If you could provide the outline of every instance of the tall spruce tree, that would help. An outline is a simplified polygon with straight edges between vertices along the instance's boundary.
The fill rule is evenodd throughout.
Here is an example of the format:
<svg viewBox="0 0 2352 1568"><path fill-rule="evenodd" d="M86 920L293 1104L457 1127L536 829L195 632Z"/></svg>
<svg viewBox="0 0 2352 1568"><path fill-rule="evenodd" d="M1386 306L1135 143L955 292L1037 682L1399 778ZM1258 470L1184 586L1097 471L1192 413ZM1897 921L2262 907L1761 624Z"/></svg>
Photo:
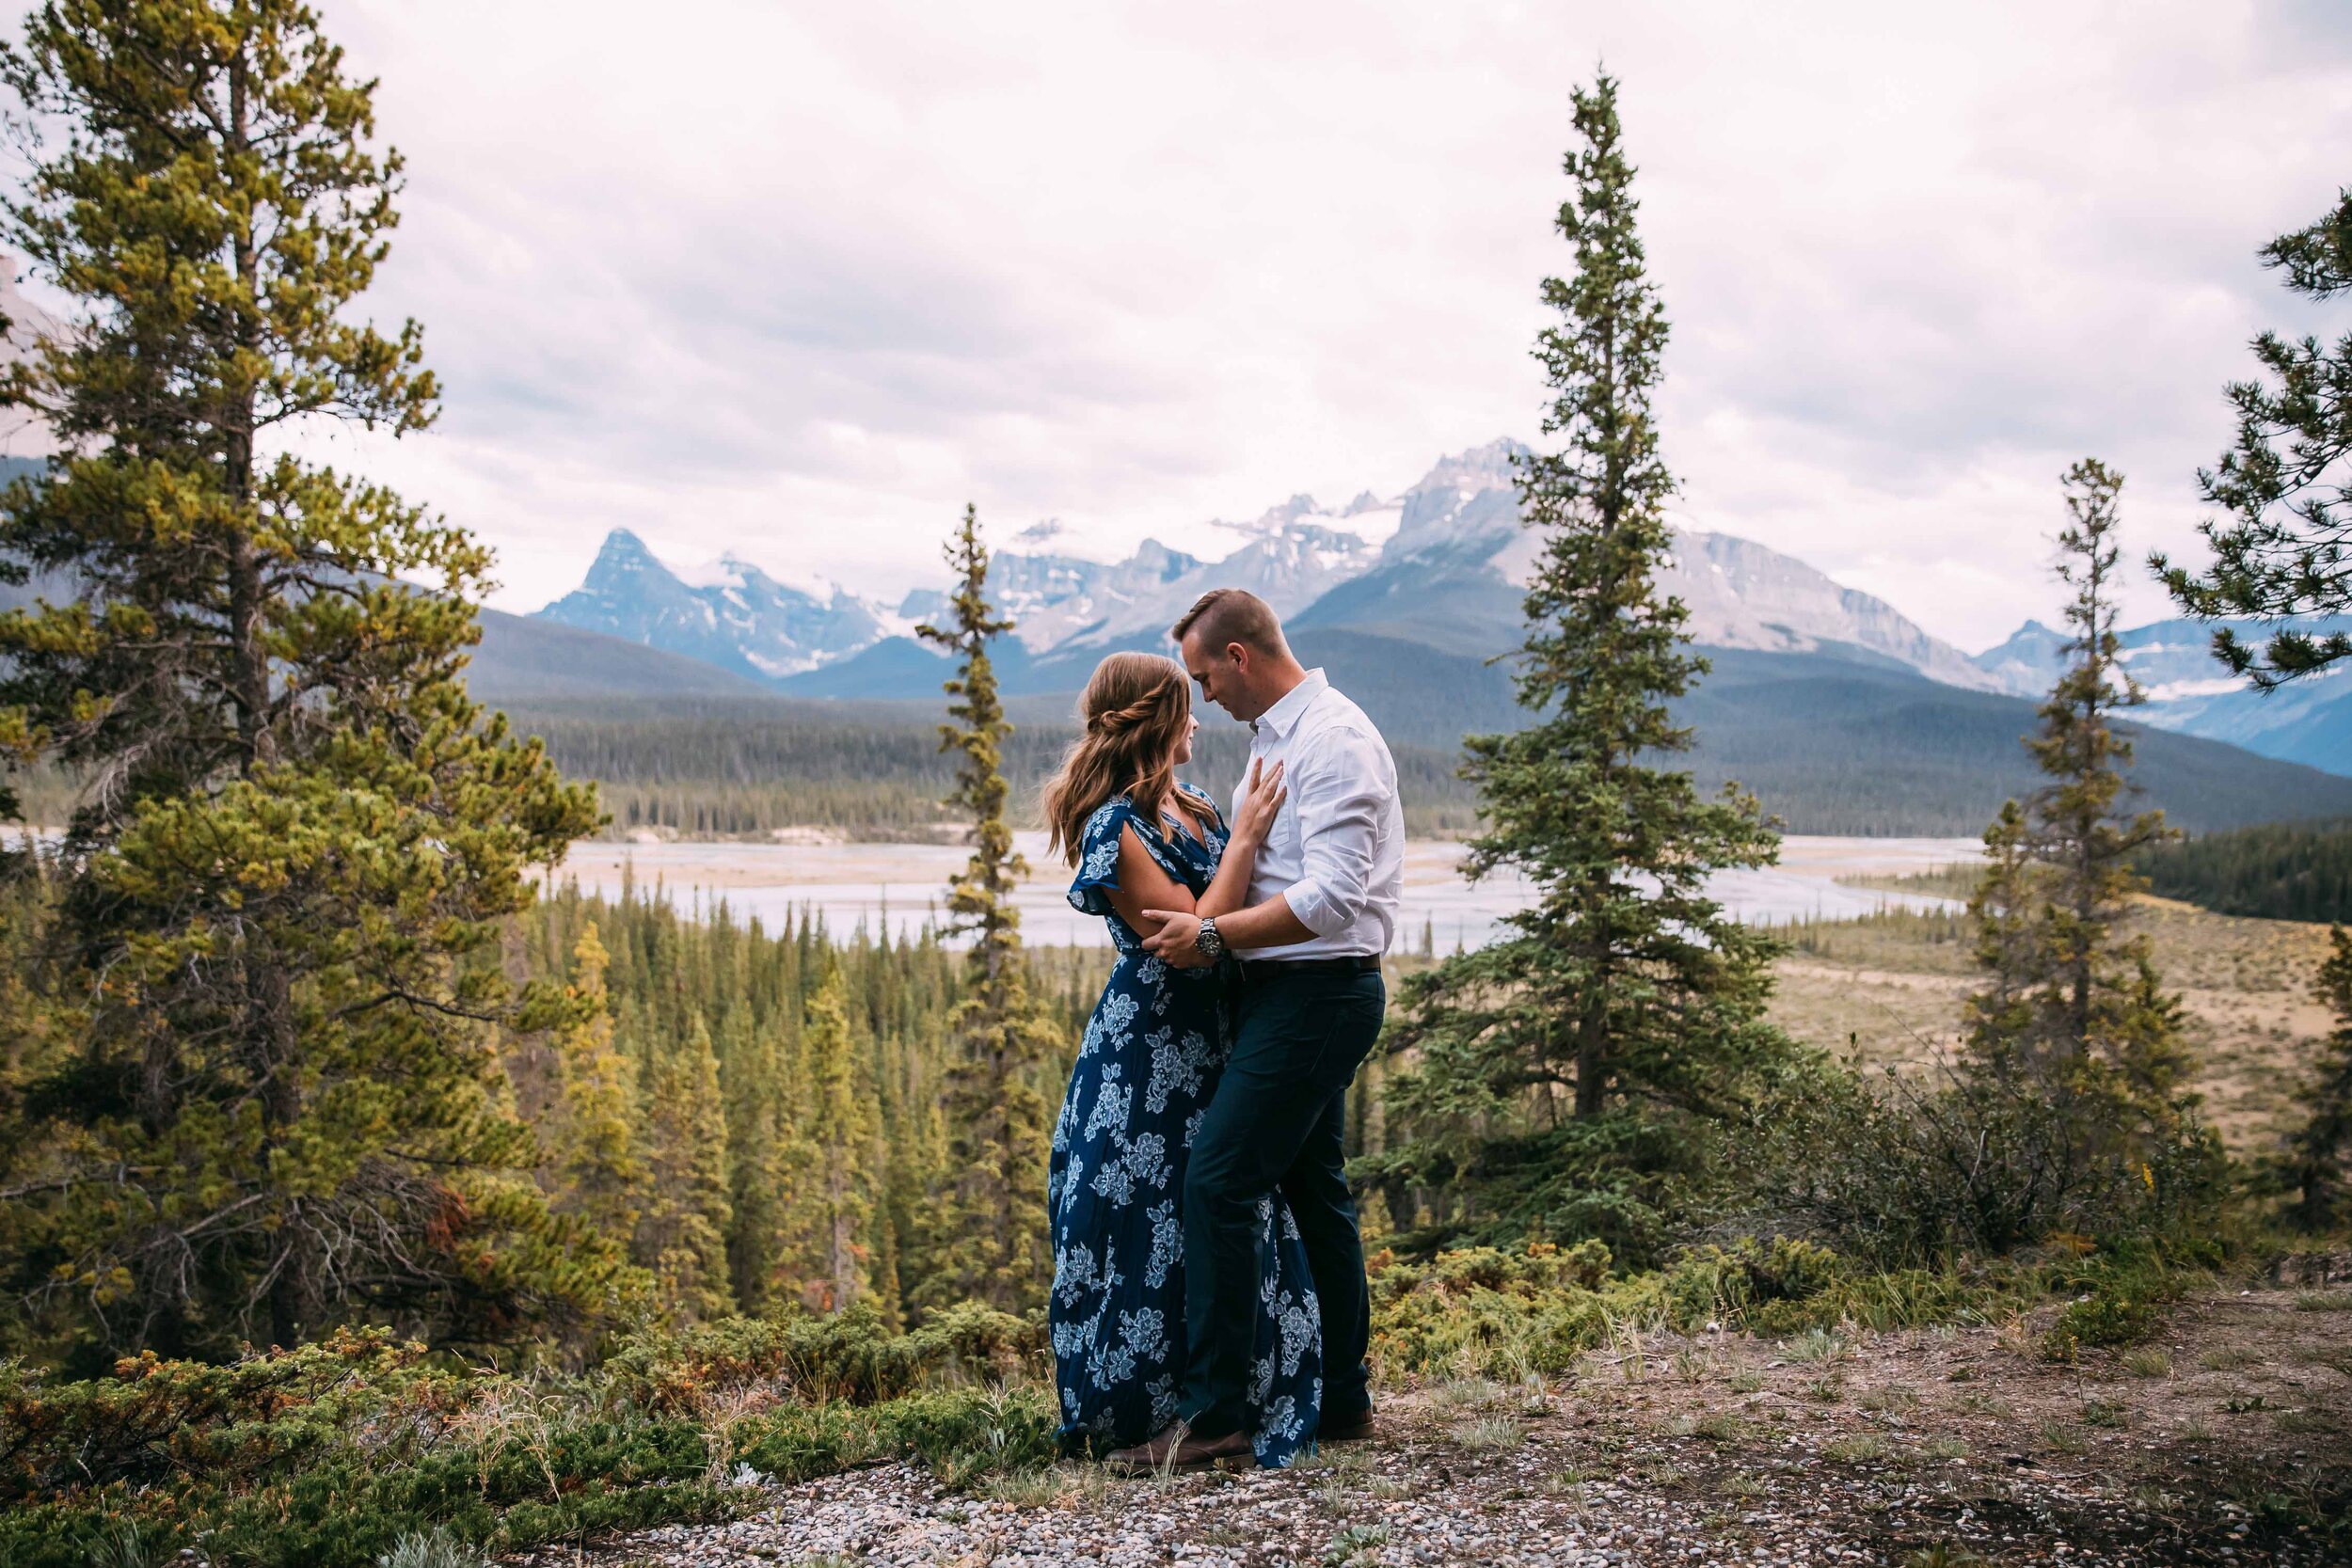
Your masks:
<svg viewBox="0 0 2352 1568"><path fill-rule="evenodd" d="M2146 938L2122 929L2131 899L2144 885L2129 863L2140 849L2174 836L2157 811L2123 812L2131 742L2114 727L2117 716L2146 698L2122 659L2114 622L2121 475L2094 459L2084 459L2063 476L2070 521L2059 536L2058 577L2071 587L2069 664L2041 709L2041 730L2026 744L2050 782L2022 807L2010 801L1987 835L1990 863L1972 908L1979 920L1979 958L1993 978L1967 1006L1968 1044L1978 1067L2019 1069L2079 1101L2092 1135L2127 1135L2133 1127L2171 1132L2187 1104L2185 1082L2194 1063L2182 1035L2181 1003L2163 991Z"/></svg>
<svg viewBox="0 0 2352 1568"><path fill-rule="evenodd" d="M2352 933L2339 924L2330 929L2331 951L2317 974L2316 997L2335 1016L2336 1027L2320 1042L2318 1059L2296 1097L2307 1117L2287 1144L2286 1172L2297 1195L2291 1214L2299 1225L2312 1231L2337 1231L2352 1221Z"/></svg>
<svg viewBox="0 0 2352 1568"><path fill-rule="evenodd" d="M655 1042L648 1097L647 1193L635 1235L638 1259L654 1273L660 1307L689 1321L708 1321L735 1308L725 1242L732 1219L729 1194L727 1131L715 1051L705 1018L697 1011L686 1031Z"/></svg>
<svg viewBox="0 0 2352 1568"><path fill-rule="evenodd" d="M2215 559L2201 574L2175 565L2159 552L2151 561L2182 609L2199 618L2338 615L2352 610L2352 332L2324 347L2314 334L2293 341L2264 331L2251 347L2268 380L2233 383L2227 395L2239 419L2234 443L2217 468L2198 474L2203 498L2224 514L2200 524ZM2333 210L2304 230L2280 236L2260 252L2264 265L2280 270L2289 290L2317 302L2352 293L2352 188L2345 188ZM2352 656L2352 633L2340 626L2316 629L2285 627L2256 647L2224 626L2214 634L2214 654L2226 666L2265 691Z"/></svg>
<svg viewBox="0 0 2352 1568"><path fill-rule="evenodd" d="M55 947L83 1021L71 1061L40 1088L54 1159L40 1180L16 1189L19 1279L97 1345L226 1353L248 1336L290 1343L358 1316L458 1340L502 1333L589 1282L531 1274L549 1258L530 1137L492 1099L491 1025L517 1016L497 953L501 923L532 897L524 873L596 824L595 800L468 699L460 680L489 556L472 539L392 495L291 455L295 427L347 420L400 436L430 423L437 397L413 322L388 336L352 315L386 253L401 162L373 150L373 85L352 80L311 10L293 0L55 0L33 10L0 71L25 109L27 171L5 227L30 264L77 306L69 326L8 372L4 401L44 418L65 448L40 483L19 483L0 504L0 570L60 575L76 597L0 617L0 741L14 767L51 762L88 780L59 847Z"/></svg>
<svg viewBox="0 0 2352 1568"><path fill-rule="evenodd" d="M976 509L969 506L946 552L958 579L946 626L922 625L917 634L960 658L958 674L946 683L951 721L942 726L942 749L961 752L956 788L946 802L970 814L974 853L949 891L950 929L971 938L964 996L954 1017L946 1098L949 1176L936 1247L915 1305L934 1307L968 1298L1017 1312L1041 1304L1051 1271L1044 1194L1051 1112L1034 1080L1043 1065L1057 1058L1063 1040L1049 1006L1033 996L1011 895L1028 865L1013 848L1001 761L1006 721L987 645L1013 624L997 615L986 594L989 553L978 532Z"/></svg>
<svg viewBox="0 0 2352 1568"><path fill-rule="evenodd" d="M730 1022L731 1045L723 1056L722 1070L730 1159L731 1217L727 1246L735 1299L740 1311L756 1314L766 1308L771 1286L779 1269L786 1204L791 1199L787 1061L794 1048L775 1024L755 1022L739 1013Z"/></svg>
<svg viewBox="0 0 2352 1568"><path fill-rule="evenodd" d="M820 1310L838 1310L871 1294L872 1229L878 1184L873 1165L876 1132L873 1087L858 1071L858 1053L850 1021L847 975L834 966L807 1005L803 1038L808 1069L803 1179L794 1198L803 1240L787 1255L797 1254L805 1272L798 1281L804 1304Z"/></svg>
<svg viewBox="0 0 2352 1568"><path fill-rule="evenodd" d="M1528 876L1539 895L1491 945L1450 958L1410 982L1392 1047L1419 1052L1420 1064L1396 1081L1391 1101L1409 1134L1387 1161L1452 1186L1469 1220L1495 1232L1605 1233L1628 1242L1648 1233L1653 1175L1692 1146L1661 1116L1722 1113L1740 1101L1752 1069L1786 1044L1763 1018L1774 942L1726 915L1704 886L1716 870L1771 864L1779 841L1752 799L1728 786L1719 801L1701 799L1689 773L1661 764L1692 743L1667 707L1708 668L1688 647L1685 607L1656 584L1673 542L1662 507L1674 483L1660 455L1652 405L1668 324L1645 266L1612 77L1574 95L1575 147L1565 162L1575 189L1555 222L1575 255L1571 276L1545 280L1541 297L1560 314L1534 349L1554 392L1542 425L1561 450L1518 463L1523 522L1542 534L1515 680L1527 728L1468 739L1465 775L1478 784L1486 825L1465 860L1471 877L1510 866Z"/></svg>
<svg viewBox="0 0 2352 1568"><path fill-rule="evenodd" d="M606 976L611 959L592 921L574 945L572 989L582 1013L563 1034L559 1043L560 1101L555 1133L553 1206L558 1212L577 1216L598 1235L623 1239L632 1234L641 1208L645 1171L638 1146L640 1117L635 1071L613 1044L613 1025L607 1005Z"/></svg>

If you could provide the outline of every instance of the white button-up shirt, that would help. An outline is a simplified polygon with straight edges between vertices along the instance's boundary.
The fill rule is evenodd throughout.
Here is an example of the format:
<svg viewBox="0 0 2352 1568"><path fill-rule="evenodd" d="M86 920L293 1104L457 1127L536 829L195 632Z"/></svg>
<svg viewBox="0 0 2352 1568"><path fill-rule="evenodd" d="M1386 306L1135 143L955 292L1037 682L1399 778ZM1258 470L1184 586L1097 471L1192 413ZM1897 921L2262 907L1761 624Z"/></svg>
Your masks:
<svg viewBox="0 0 2352 1568"><path fill-rule="evenodd" d="M1279 894L1314 938L1289 945L1241 950L1249 958L1301 958L1385 954L1393 939L1402 895L1405 834L1393 760L1380 734L1358 705L1331 687L1318 668L1264 713L1255 724L1250 757L1268 766L1283 761L1288 794L1255 860L1248 898L1252 908ZM1235 809L1248 784L1247 773L1234 794Z"/></svg>

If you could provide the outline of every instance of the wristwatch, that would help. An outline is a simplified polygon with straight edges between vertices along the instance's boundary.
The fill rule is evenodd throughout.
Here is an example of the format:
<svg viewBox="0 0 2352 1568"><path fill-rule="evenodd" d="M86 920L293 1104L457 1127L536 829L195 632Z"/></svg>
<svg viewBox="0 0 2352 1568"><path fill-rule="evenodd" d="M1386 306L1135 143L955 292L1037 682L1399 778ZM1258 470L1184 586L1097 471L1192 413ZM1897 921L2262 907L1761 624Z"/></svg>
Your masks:
<svg viewBox="0 0 2352 1568"><path fill-rule="evenodd" d="M1212 963L1217 961L1226 953L1226 943L1218 931L1214 918L1200 921L1195 942L1196 951Z"/></svg>

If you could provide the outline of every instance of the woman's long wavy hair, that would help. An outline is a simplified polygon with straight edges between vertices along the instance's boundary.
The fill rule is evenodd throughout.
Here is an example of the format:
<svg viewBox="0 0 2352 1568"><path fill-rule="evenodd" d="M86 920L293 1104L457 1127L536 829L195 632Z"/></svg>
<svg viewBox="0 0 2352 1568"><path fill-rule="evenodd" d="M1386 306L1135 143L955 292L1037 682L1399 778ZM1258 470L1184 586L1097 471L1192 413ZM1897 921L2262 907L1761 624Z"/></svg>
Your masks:
<svg viewBox="0 0 2352 1568"><path fill-rule="evenodd" d="M1188 679L1182 666L1166 657L1137 652L1118 652L1104 657L1091 676L1079 704L1084 729L1043 788L1043 808L1053 851L1075 864L1089 816L1111 797L1125 792L1148 820L1157 821L1176 791L1174 753L1191 718Z"/></svg>

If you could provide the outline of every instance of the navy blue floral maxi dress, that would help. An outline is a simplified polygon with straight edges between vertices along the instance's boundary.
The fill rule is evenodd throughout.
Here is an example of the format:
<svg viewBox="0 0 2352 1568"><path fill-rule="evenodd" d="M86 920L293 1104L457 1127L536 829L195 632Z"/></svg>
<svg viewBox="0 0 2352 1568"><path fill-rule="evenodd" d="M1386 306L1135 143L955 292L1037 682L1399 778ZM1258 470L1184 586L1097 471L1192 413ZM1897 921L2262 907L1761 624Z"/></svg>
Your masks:
<svg viewBox="0 0 2352 1568"><path fill-rule="evenodd" d="M1131 822L1153 860L1198 896L1209 886L1227 839L1225 826L1205 796L1185 786L1195 815L1211 824L1206 838L1145 819L1123 795L1097 809L1085 827L1071 905L1105 918L1120 956L1085 1034L1054 1136L1048 1182L1056 1277L1049 1310L1065 1449L1103 1450L1143 1442L1176 1415L1185 1356L1181 1202L1188 1148L1232 1041L1227 969L1173 969L1149 955L1111 904L1121 832ZM1282 1466L1312 1437L1322 1387L1319 1315L1305 1252L1287 1207L1277 1194L1264 1202L1260 1301L1248 1398L1259 1464Z"/></svg>

